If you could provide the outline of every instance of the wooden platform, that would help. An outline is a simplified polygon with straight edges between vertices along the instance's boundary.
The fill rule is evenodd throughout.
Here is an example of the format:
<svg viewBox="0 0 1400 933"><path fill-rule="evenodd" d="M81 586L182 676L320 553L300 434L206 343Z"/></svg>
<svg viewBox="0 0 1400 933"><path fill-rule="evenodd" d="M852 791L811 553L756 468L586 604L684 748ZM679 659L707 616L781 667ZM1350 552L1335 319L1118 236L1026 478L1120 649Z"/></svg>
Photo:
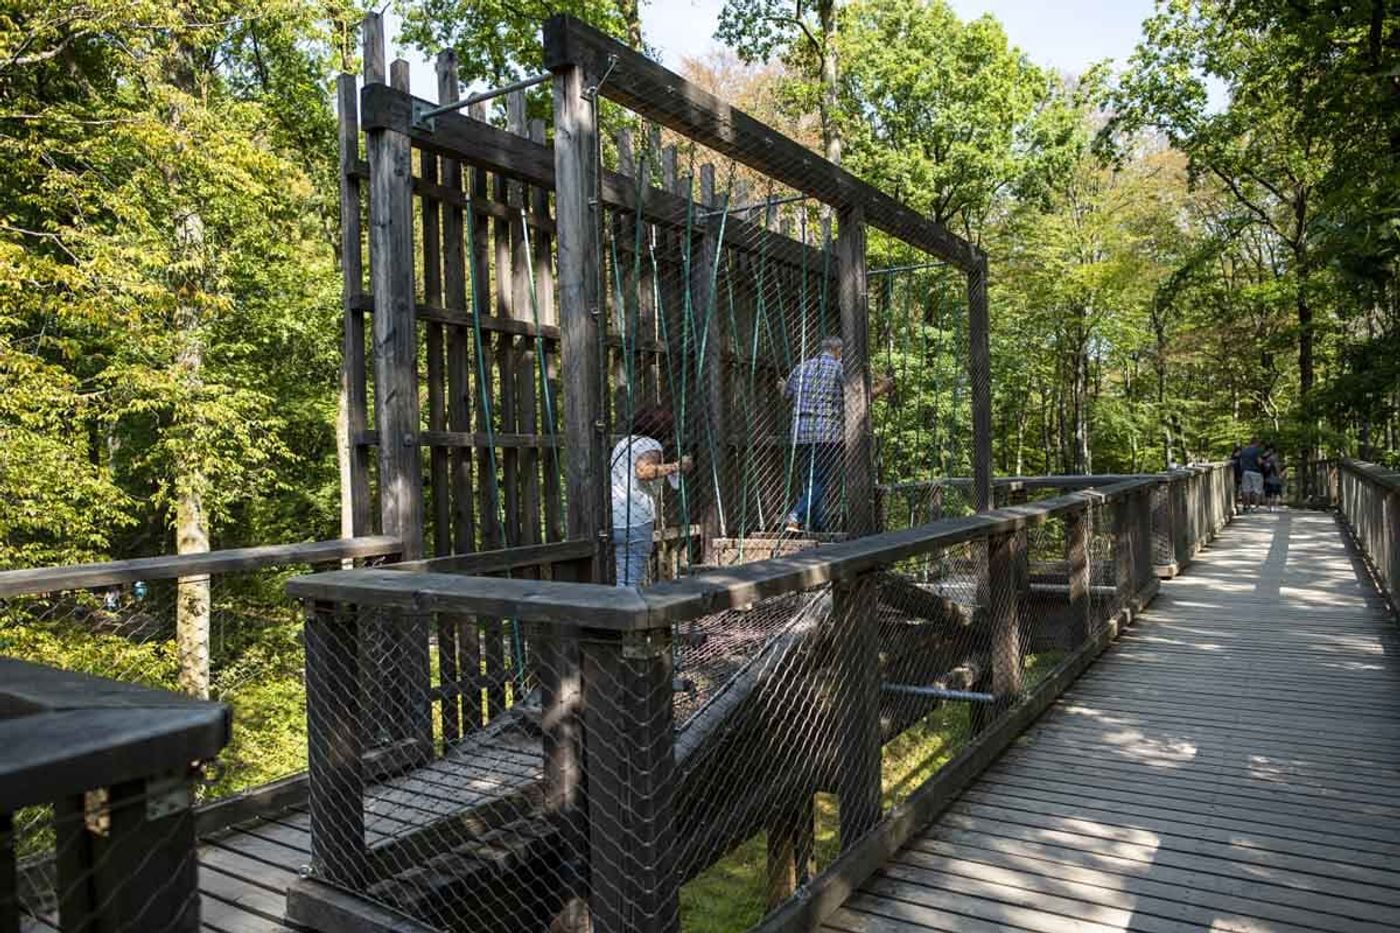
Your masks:
<svg viewBox="0 0 1400 933"><path fill-rule="evenodd" d="M876 931L928 929L965 931L1394 930L1400 927L1400 631L1371 588L1333 515L1323 513L1283 512L1242 515L1180 577L1165 584L1149 611L996 765L828 920L827 930Z"/></svg>

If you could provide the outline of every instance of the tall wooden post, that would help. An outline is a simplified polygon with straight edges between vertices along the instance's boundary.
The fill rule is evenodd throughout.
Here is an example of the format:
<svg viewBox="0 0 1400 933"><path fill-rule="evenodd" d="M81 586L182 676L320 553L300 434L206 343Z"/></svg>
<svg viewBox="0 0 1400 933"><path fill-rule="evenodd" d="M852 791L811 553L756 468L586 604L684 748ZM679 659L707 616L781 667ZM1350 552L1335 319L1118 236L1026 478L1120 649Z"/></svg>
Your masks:
<svg viewBox="0 0 1400 933"><path fill-rule="evenodd" d="M419 559L423 553L423 493L419 446L419 407L417 389L417 353L413 241L412 156L408 135L381 126L367 127L366 146L370 171L370 245L372 290L375 310L373 317L376 418L379 438L378 453L379 496L383 532L403 540L403 560ZM401 69L405 83L408 68ZM371 36L367 21L367 45ZM376 77L367 72L367 82Z"/></svg>
<svg viewBox="0 0 1400 933"><path fill-rule="evenodd" d="M341 256L343 297L343 346L341 400L344 410L347 475L343 476L342 496L345 501L342 535L360 536L372 533L368 451L363 439L367 428L367 400L364 311L360 301L364 287L362 249L360 182L357 172L360 153L356 81L353 75L341 74L336 82L339 119Z"/></svg>
<svg viewBox="0 0 1400 933"><path fill-rule="evenodd" d="M843 210L838 218L839 228L835 245L838 282L838 297L843 347L843 367L845 375L844 470L847 507L847 533L853 537L871 534L875 529L874 490L874 465L871 420L871 389L869 367L866 256L866 232L862 213L858 208Z"/></svg>
<svg viewBox="0 0 1400 933"><path fill-rule="evenodd" d="M567 537L595 542L594 559L576 575L598 583L604 580L602 538L607 528L602 482L605 459L601 399L598 383L599 366L598 332L601 310L600 255L594 102L585 96L585 75L578 65L564 65L554 70L553 87L558 297L563 367L563 427L568 446L564 453ZM580 649L577 637L551 632L539 640L544 732L545 805L563 817L565 848L572 852L574 878L588 878L588 841L584 834L581 702L582 680ZM568 898L551 928L561 930L588 930L587 904L578 894Z"/></svg>
<svg viewBox="0 0 1400 933"><path fill-rule="evenodd" d="M973 426L973 502L976 512L992 508L992 422L991 399L990 329L987 299L987 266L985 256L978 252L976 263L967 273L969 356Z"/></svg>

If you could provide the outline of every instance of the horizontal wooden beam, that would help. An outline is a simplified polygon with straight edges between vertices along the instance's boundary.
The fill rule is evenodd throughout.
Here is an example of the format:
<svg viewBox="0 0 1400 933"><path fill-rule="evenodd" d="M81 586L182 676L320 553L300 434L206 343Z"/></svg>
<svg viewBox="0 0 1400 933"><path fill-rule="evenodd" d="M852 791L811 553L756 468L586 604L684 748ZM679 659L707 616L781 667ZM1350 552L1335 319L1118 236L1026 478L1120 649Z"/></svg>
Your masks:
<svg viewBox="0 0 1400 933"><path fill-rule="evenodd" d="M482 448L490 446L501 449L544 449L563 446L563 441L559 435L504 433L494 433L488 436L485 432L425 431L418 432L417 443L422 447L465 448ZM373 446L379 443L378 431L369 430L361 433L356 439L357 444L363 446Z"/></svg>
<svg viewBox="0 0 1400 933"><path fill-rule="evenodd" d="M0 597L110 586L142 580L146 581L249 571L265 567L292 564L321 564L339 560L394 556L401 551L401 542L385 535L355 538L221 550L200 554L174 555L59 567L48 567L0 572Z"/></svg>
<svg viewBox="0 0 1400 933"><path fill-rule="evenodd" d="M370 83L362 90L361 117L364 129L386 128L405 133L417 147L541 188L554 189L554 149L461 114L445 114L436 118L432 131L413 122L414 96L386 85ZM681 231L689 224L695 237L703 236L707 226L701 212L714 208L646 184L639 189L634 178L604 169L601 178L602 205L610 209L641 214L645 221ZM823 251L751 222L730 215L725 224L724 243L730 247L766 256L769 262L821 275Z"/></svg>
<svg viewBox="0 0 1400 933"><path fill-rule="evenodd" d="M843 210L860 210L868 223L967 272L986 259L980 250L938 224L694 84L572 16L556 14L544 26L545 66L552 70L571 65L581 67L591 82L598 82L598 92L651 121L667 127L771 177L781 183Z"/></svg>
<svg viewBox="0 0 1400 933"><path fill-rule="evenodd" d="M298 598L422 612L444 611L616 631L634 631L648 628L648 607L636 590L602 585L468 576L451 573L406 573L376 568L328 572L297 577L287 583L288 594Z"/></svg>
<svg viewBox="0 0 1400 933"><path fill-rule="evenodd" d="M476 577L445 573L404 573L379 567L299 576L288 583L288 593L301 598L420 611L447 611L622 631L659 628L778 595L814 587L965 542L1037 525L1055 517L1077 512L1156 484L1155 476L1122 481L1099 490L1074 492L1050 499L960 518L946 519L910 529L867 536L792 555L719 569L637 590L602 585Z"/></svg>
<svg viewBox="0 0 1400 933"><path fill-rule="evenodd" d="M1368 482L1375 484L1389 491L1400 491L1400 471L1390 471L1376 464L1347 458L1340 461L1340 466L1345 470Z"/></svg>

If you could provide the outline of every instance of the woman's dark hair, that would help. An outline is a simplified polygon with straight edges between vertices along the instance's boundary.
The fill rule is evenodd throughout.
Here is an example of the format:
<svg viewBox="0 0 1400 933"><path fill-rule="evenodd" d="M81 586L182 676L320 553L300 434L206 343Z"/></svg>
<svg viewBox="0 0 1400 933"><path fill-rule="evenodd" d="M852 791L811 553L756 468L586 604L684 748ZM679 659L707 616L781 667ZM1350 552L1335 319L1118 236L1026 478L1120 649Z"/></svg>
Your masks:
<svg viewBox="0 0 1400 933"><path fill-rule="evenodd" d="M644 405L635 412L633 420L632 433L652 438L663 442L671 438L674 427L674 416L669 409L659 405Z"/></svg>

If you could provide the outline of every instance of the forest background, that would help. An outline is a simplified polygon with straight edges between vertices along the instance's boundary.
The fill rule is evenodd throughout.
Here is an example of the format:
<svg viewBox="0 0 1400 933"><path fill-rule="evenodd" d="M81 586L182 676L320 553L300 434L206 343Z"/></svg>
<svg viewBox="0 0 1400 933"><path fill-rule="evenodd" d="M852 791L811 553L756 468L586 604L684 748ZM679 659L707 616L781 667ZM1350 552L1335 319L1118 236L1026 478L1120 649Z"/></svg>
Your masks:
<svg viewBox="0 0 1400 933"><path fill-rule="evenodd" d="M961 20L943 0L728 0L718 23L725 52L683 64L686 74L983 246L991 256L996 470L1011 474L1132 471L1222 456L1253 432L1275 440L1294 458L1335 451L1384 461L1400 447L1400 319L1395 292L1400 139L1400 19L1380 3L1161 1L1129 61L1068 76L1040 66L1012 45L994 17ZM362 6L341 0L131 0L122 4L0 1L0 502L0 567L18 567L260 543L330 538L339 534L339 250L333 74L355 68ZM426 53L455 48L464 80L500 84L539 69L538 25L552 8L574 13L645 50L638 0L401 0L403 40Z"/></svg>

